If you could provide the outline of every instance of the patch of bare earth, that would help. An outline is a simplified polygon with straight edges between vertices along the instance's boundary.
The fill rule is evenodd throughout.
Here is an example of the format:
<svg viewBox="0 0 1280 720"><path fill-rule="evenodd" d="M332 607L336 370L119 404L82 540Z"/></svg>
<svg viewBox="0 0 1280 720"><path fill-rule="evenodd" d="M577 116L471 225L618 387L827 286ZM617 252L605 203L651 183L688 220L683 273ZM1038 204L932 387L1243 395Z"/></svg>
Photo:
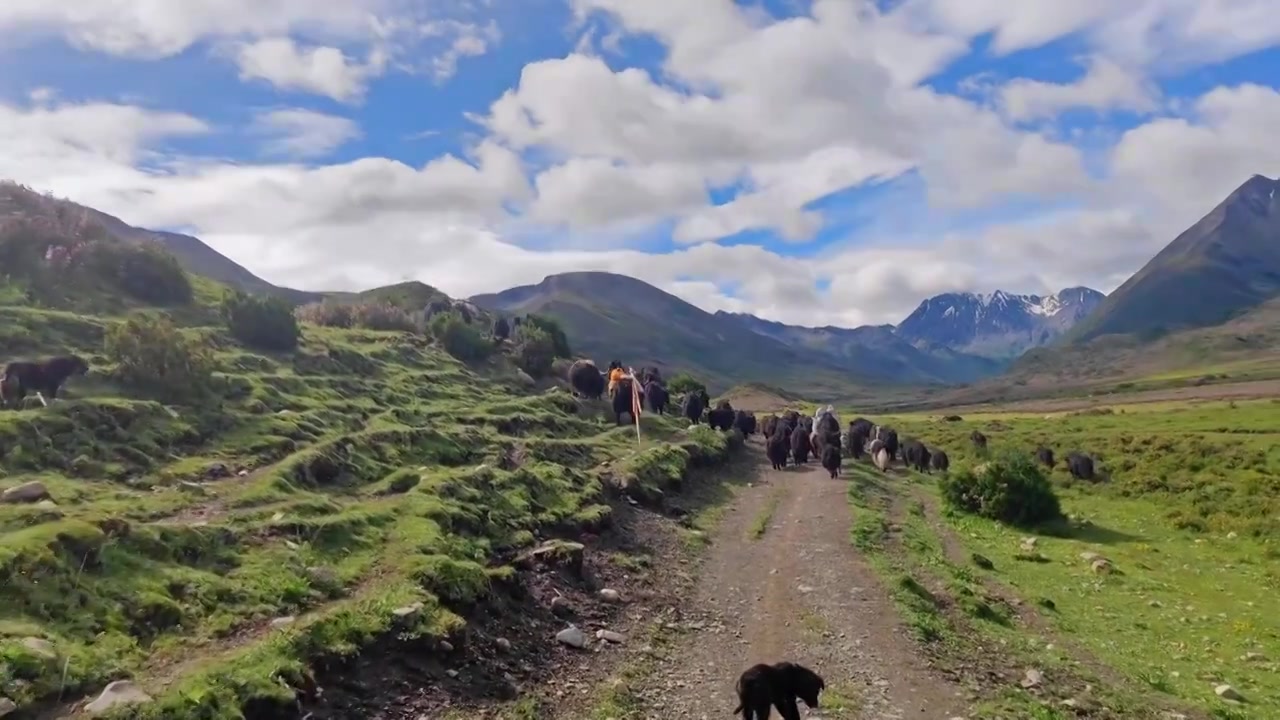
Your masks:
<svg viewBox="0 0 1280 720"><path fill-rule="evenodd" d="M596 691L626 657L635 637L656 618L669 615L678 606L677 588L693 583L693 570L682 557L680 503L697 503L698 488L716 486L720 480L697 473L686 483L687 493L671 497L663 513L617 499L611 524L600 531L564 539L584 545L581 566L560 562L515 563L518 570L513 580L497 583L485 604L463 610L467 626L443 642L387 637L354 657L321 664L314 672L314 689L300 700L300 716L313 720L359 718L366 720L417 720L421 718L480 718L531 717L513 711L512 700L539 718L567 717L589 708ZM557 641L557 634L572 626L581 630L588 644L578 649ZM600 592L607 589L618 593L616 602Z"/></svg>
<svg viewBox="0 0 1280 720"><path fill-rule="evenodd" d="M960 687L930 665L907 634L890 599L874 572L850 544L851 517L845 479L830 479L816 464L782 471L769 470L758 447L748 449L756 461L753 482L736 497L711 538L712 544L697 573L698 579L679 621L684 632L673 650L657 660L653 671L638 679L631 692L642 706L636 718L693 718L728 717L737 702L734 686L739 673L754 663L790 660L810 667L826 678L829 700L845 699L844 707L825 710L826 717L871 718L925 718L942 720L962 714L967 704Z"/></svg>

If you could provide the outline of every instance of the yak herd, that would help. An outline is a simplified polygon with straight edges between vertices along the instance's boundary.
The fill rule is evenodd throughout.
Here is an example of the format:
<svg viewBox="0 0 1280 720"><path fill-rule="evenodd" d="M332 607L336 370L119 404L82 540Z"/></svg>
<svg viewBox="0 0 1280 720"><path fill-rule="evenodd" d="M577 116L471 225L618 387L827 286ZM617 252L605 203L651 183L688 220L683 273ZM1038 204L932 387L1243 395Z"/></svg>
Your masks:
<svg viewBox="0 0 1280 720"><path fill-rule="evenodd" d="M917 438L900 439L896 430L860 417L851 421L843 432L834 413L819 413L817 417L803 416L794 409L758 420L752 412L734 409L728 400L721 400L713 407L706 389L685 393L678 403L680 414L696 425L704 421L717 430L737 429L748 437L759 431L763 435L767 456L774 470L784 469L788 464L805 465L813 456L834 479L839 475L843 458L861 459L866 456L883 473L897 460L917 472L947 471L950 463L947 453L940 448L930 448ZM622 424L622 415L630 415L632 399L631 381L638 382L642 404L658 415L668 413L671 398L657 368L643 368L618 384L609 399L616 424ZM577 360L570 368L567 379L574 393L583 398L602 399L607 387L607 375L588 360ZM1096 479L1093 458L1074 450L1066 458L1067 469L1073 477L1085 480ZM1050 470L1055 466L1053 449L1041 446L1035 452L1036 459ZM969 437L979 455L986 455L988 438L976 429ZM960 416L946 416L945 421L960 421Z"/></svg>

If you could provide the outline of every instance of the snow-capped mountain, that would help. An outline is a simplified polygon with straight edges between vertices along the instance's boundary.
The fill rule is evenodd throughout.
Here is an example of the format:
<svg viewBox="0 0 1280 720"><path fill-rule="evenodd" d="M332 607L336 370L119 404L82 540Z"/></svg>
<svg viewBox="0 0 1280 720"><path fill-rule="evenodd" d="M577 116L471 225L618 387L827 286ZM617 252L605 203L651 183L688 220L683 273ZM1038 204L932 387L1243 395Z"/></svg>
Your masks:
<svg viewBox="0 0 1280 720"><path fill-rule="evenodd" d="M990 294L948 293L927 299L897 327L897 335L918 347L944 347L952 350L994 358L1013 358L1032 348L1047 344L1068 330L1101 303L1105 296L1096 290L1084 287L1072 287L1048 296L1011 294L1000 290Z"/></svg>

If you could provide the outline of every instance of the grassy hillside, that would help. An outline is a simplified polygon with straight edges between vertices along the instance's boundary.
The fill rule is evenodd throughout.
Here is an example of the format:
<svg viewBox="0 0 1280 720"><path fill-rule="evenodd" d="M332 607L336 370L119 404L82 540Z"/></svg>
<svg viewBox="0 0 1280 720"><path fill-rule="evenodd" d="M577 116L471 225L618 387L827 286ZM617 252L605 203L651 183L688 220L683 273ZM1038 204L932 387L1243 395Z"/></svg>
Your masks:
<svg viewBox="0 0 1280 720"><path fill-rule="evenodd" d="M1261 176L1252 177L1202 219L1176 238L1065 336L1068 343L1080 343L1108 335L1129 335L1148 340L1176 330L1217 325L1280 295L1280 244L1275 241L1280 232L1280 199L1273 196L1280 183Z"/></svg>
<svg viewBox="0 0 1280 720"><path fill-rule="evenodd" d="M14 182L0 180L0 220L7 218L45 219L60 223L72 218L93 223L117 239L130 244L157 243L174 256L185 270L195 275L247 292L276 296L296 304L320 299L321 294L280 287L261 279L245 268L217 252L195 237L171 232L157 232L131 226L118 218L70 201L40 194Z"/></svg>
<svg viewBox="0 0 1280 720"><path fill-rule="evenodd" d="M645 417L640 452L631 427L617 427L561 389L529 390L504 355L465 365L424 334L304 326L297 348L264 353L238 342L213 304L222 289L201 280L189 300L170 302L167 315L180 323L174 333L142 301L106 284L51 298L29 295L41 280L11 275L0 286L1 343L15 358L74 351L90 359L94 369L49 408L0 409L0 704L61 718L113 680L129 678L150 700L114 711L118 718L221 718L367 715L381 698L363 698L368 689L341 683L345 659L374 645L388 667L415 666L423 712L440 706L462 687L503 685L503 670L531 680L570 652L547 642L565 624L552 612L551 599L563 594L594 617L613 617L620 609L592 606L595 580L530 580L526 551L545 543L544 563L574 557L574 541L609 528L619 492L641 502L658 502L695 468L725 460L734 438L703 428L688 433L673 419ZM516 657L538 658L524 670L490 662L467 642L491 642L502 632ZM444 667L460 662L486 678L455 682ZM596 577L621 579L620 569L595 568Z"/></svg>
<svg viewBox="0 0 1280 720"><path fill-rule="evenodd" d="M535 312L557 319L573 339L576 350L603 363L616 359L637 366L654 364L661 368L686 368L705 380L715 393L745 380L783 386L816 398L846 395L868 382L848 369L835 366L824 355L789 346L748 329L730 318L718 317L631 277L606 273L583 272L551 276L538 285L512 289L501 293L470 298L479 306L508 313Z"/></svg>
<svg viewBox="0 0 1280 720"><path fill-rule="evenodd" d="M1055 450L1060 464L1049 474L1069 522L1046 529L1018 529L984 518L947 510L934 477L898 471L891 481L907 497L890 507L876 503L878 473L856 476L850 488L856 504L854 538L872 552L888 552L886 562L903 588L927 588L928 605L904 592L904 611L918 632L940 640L1014 647L1026 655L1024 666L1042 670L1047 691L1068 696L1091 717L1139 717L1163 700L1179 701L1209 718L1274 718L1280 708L1280 617L1270 610L1280 578L1280 549L1276 543L1280 510L1280 431L1275 425L1276 400L1229 402L1201 401L1108 406L1081 412L1056 413L1004 411L966 412L961 422L942 422L945 410L932 413L873 417L950 454L952 473L986 460L977 455L968 436L975 429L988 435L991 454L1029 453L1041 443ZM1073 481L1060 462L1070 449L1093 454L1102 469L1100 482ZM1235 705L1217 697L1215 687L1228 684L1246 699ZM1149 701L1125 707L1120 690L1133 690ZM1008 701L1025 700L1029 693L1011 686ZM1111 562L1105 572L1090 567L1097 555ZM1092 689L1072 685L1083 674L1093 681ZM1004 708L1003 717L1033 717Z"/></svg>

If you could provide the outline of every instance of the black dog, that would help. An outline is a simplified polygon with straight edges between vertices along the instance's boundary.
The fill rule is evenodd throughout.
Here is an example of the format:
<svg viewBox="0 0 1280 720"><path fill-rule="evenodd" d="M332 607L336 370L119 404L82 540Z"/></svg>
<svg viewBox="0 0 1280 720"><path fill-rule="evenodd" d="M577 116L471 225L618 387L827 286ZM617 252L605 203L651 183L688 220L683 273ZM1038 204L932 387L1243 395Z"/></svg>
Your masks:
<svg viewBox="0 0 1280 720"><path fill-rule="evenodd" d="M3 402L20 408L23 400L28 393L34 392L45 407L56 398L59 390L68 378L77 375L84 375L90 370L87 362L78 356L70 355L51 358L40 362L18 361L9 363L0 377L0 398Z"/></svg>
<svg viewBox="0 0 1280 720"><path fill-rule="evenodd" d="M825 681L813 671L800 665L788 662L781 662L773 665L757 664L743 672L736 684L736 691L739 697L739 705L733 712L741 712L744 720L768 720L771 714L771 706L777 708L784 720L800 720L796 699L803 700L809 708L819 708L819 695L825 688Z"/></svg>

